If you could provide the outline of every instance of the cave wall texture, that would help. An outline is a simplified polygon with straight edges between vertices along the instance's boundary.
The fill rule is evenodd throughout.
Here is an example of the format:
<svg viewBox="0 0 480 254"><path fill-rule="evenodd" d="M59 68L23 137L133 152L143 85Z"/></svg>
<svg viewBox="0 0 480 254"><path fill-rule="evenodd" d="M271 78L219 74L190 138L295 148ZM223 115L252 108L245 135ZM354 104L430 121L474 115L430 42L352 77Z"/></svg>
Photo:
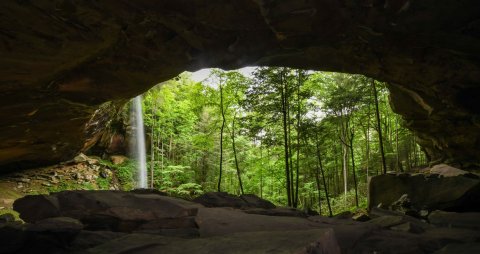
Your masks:
<svg viewBox="0 0 480 254"><path fill-rule="evenodd" d="M360 73L389 83L392 105L395 111L403 116L432 161L456 164L465 168L480 165L480 1L476 0L196 0L3 0L0 6L0 171L49 164L69 159L79 151L88 147L98 138L114 109L103 109L94 114L102 102L110 101L115 105L145 91L157 83L167 80L186 70L192 71L207 67L230 69L251 65L285 66L330 71Z"/></svg>

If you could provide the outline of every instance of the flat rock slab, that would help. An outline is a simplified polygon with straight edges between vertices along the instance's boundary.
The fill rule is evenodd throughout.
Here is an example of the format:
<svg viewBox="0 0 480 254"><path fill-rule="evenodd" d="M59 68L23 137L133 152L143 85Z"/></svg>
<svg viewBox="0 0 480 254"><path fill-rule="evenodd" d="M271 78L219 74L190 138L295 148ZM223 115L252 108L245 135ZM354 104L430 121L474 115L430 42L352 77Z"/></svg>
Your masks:
<svg viewBox="0 0 480 254"><path fill-rule="evenodd" d="M304 219L305 218L271 216L251 214L247 214L239 210L228 208L200 208L196 217L196 222L200 230L200 235L203 237L216 236L240 232L267 231L278 231L301 230L318 228L320 224Z"/></svg>
<svg viewBox="0 0 480 254"><path fill-rule="evenodd" d="M242 233L238 233L225 236L220 236L185 240L176 238L169 238L152 235L138 234L132 234L116 239L86 251L86 253L136 253L140 254L161 253L193 253L204 254L245 253L296 253L300 254L315 253L319 253L337 254L341 253L337 242L331 229L316 229L312 230L292 231L269 231Z"/></svg>
<svg viewBox="0 0 480 254"><path fill-rule="evenodd" d="M153 193L143 192L143 193L112 191L66 191L47 195L26 196L14 202L14 209L20 213L20 217L25 221L31 223L44 219L55 217L71 217L79 220L84 224L86 229L100 229L129 232L134 230L140 227L147 222L153 222L166 224L164 228L184 228L190 226L195 226L192 222L192 216L196 215L199 208L203 207L202 205Z"/></svg>
<svg viewBox="0 0 480 254"><path fill-rule="evenodd" d="M480 213L459 213L440 211L432 211L428 217L429 222L434 225L446 227L454 227L463 228L480 229Z"/></svg>

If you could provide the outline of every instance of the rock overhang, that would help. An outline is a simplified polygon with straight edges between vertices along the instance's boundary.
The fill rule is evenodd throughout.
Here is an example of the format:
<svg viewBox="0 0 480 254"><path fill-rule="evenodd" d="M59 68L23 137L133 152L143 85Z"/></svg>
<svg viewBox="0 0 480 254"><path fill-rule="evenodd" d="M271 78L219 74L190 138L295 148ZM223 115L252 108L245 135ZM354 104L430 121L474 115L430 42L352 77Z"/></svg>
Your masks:
<svg viewBox="0 0 480 254"><path fill-rule="evenodd" d="M476 100L480 82L480 4L473 0L460 1L450 0L439 4L434 1L389 0L337 1L324 0L300 1L198 1L129 1L75 2L58 0L54 1L5 1L1 3L0 42L0 116L2 120L0 127L0 166L3 170L50 164L71 158L99 133L103 127L100 123L94 129L85 127L101 104L111 100L117 105L162 81L167 80L186 70L194 70L204 67L217 67L232 69L248 65L269 65L364 74L389 83L392 108L404 118L433 162L449 162L465 167L478 166L480 162L480 127Z"/></svg>

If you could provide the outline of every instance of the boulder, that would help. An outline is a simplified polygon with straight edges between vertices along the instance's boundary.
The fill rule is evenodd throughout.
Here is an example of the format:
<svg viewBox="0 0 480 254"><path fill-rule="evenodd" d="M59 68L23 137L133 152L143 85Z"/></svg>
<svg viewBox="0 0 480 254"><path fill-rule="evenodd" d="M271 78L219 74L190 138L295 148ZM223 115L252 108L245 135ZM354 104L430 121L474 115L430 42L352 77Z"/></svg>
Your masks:
<svg viewBox="0 0 480 254"><path fill-rule="evenodd" d="M461 174L447 177L452 173L441 175L434 175L418 174L412 175L408 174L396 175L383 175L375 176L370 179L368 196L369 204L369 209L380 205L398 210L413 211L418 214L423 210L431 211L436 210L442 210L462 212L470 211L475 212L480 211L480 178L472 174ZM402 196L406 198L401 201Z"/></svg>
<svg viewBox="0 0 480 254"><path fill-rule="evenodd" d="M49 218L42 220L37 221L35 224L27 224L27 231L46 232L66 234L75 234L82 230L84 226L79 220L73 218L67 217L56 217L52 218Z"/></svg>
<svg viewBox="0 0 480 254"><path fill-rule="evenodd" d="M445 177L451 177L458 176L462 175L469 174L469 172L450 166L446 164L438 164L429 169L430 174L434 174L439 175Z"/></svg>
<svg viewBox="0 0 480 254"><path fill-rule="evenodd" d="M428 229L433 227L427 223L420 220L416 218L410 216L397 213L385 213L381 216L377 216L373 219L366 223L377 225L383 228L388 228L392 230L413 233L421 233ZM377 211L376 214L380 214Z"/></svg>
<svg viewBox="0 0 480 254"><path fill-rule="evenodd" d="M272 216L278 216L299 217L307 217L306 213L300 210L294 208L282 207L279 207L271 209L255 208L250 208L243 210L245 213Z"/></svg>
<svg viewBox="0 0 480 254"><path fill-rule="evenodd" d="M267 200L261 198L253 194L244 194L239 197L246 202L248 207L260 208L267 209L272 209L277 207L274 204Z"/></svg>
<svg viewBox="0 0 480 254"><path fill-rule="evenodd" d="M239 196L232 195L226 192L210 192L202 195L194 199L193 202L199 203L207 207L221 207L244 208L256 208L271 209L277 207L269 201L252 194L246 194Z"/></svg>
<svg viewBox="0 0 480 254"><path fill-rule="evenodd" d="M365 222L371 220L371 219L367 214L363 213L359 213L354 215L353 214L352 218L354 221Z"/></svg>
<svg viewBox="0 0 480 254"><path fill-rule="evenodd" d="M242 199L237 196L232 195L226 192L208 192L192 200L195 202L201 204L206 207L226 207L239 208L246 207L248 206L245 200Z"/></svg>
<svg viewBox="0 0 480 254"><path fill-rule="evenodd" d="M394 226L390 227L391 230L406 232L412 233L416 233L416 234L425 232L425 230L417 224L415 224L411 222L407 222Z"/></svg>
<svg viewBox="0 0 480 254"><path fill-rule="evenodd" d="M446 212L437 210L429 214L428 219L431 224L439 226L448 227L456 227L463 228L480 229L480 213L464 213Z"/></svg>
<svg viewBox="0 0 480 254"><path fill-rule="evenodd" d="M124 162L128 160L128 157L121 155L114 155L110 156L110 161L115 165L119 165L124 163Z"/></svg>
<svg viewBox="0 0 480 254"><path fill-rule="evenodd" d="M129 232L141 228L144 224L152 222L170 225L174 224L180 227L187 225L191 225L191 216L195 216L201 205L183 200L164 196L154 193L149 192L145 194L131 192L111 191L65 191L48 195L27 196L14 202L14 209L20 213L20 217L25 221L31 223L44 219L55 217L71 217L79 220L84 224L87 229L120 231L123 232Z"/></svg>

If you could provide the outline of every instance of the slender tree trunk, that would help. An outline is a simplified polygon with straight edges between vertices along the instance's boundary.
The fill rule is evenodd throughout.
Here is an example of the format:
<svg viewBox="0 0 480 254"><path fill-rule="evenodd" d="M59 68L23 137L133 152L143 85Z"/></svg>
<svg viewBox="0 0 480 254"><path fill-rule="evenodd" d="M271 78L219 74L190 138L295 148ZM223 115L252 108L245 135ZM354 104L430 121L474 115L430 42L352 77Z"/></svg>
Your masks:
<svg viewBox="0 0 480 254"><path fill-rule="evenodd" d="M337 147L338 146L334 145L334 155L335 153L334 160L334 164L335 168L334 173L333 179L334 177L334 189L335 195L339 195L341 193L340 186L340 182L338 170L338 152Z"/></svg>
<svg viewBox="0 0 480 254"><path fill-rule="evenodd" d="M396 129L395 133L396 151L396 159L398 170L401 172L403 172L403 168L400 159L399 144L399 140L398 129L399 131L398 124L398 118L399 117L395 116L395 125Z"/></svg>
<svg viewBox="0 0 480 254"><path fill-rule="evenodd" d="M382 162L383 172L383 174L386 174L386 164L384 152L382 137L381 121L380 118L377 92L375 84L375 82L372 78L372 85L375 102L376 110L376 116L379 139L380 150Z"/></svg>
<svg viewBox="0 0 480 254"><path fill-rule="evenodd" d="M259 146L260 152L260 159L261 163L260 174L260 197L263 198L263 166L264 168L263 159L263 154L262 143L260 139L260 148Z"/></svg>
<svg viewBox="0 0 480 254"><path fill-rule="evenodd" d="M323 167L320 150L318 138L317 136L316 145L316 150L318 163L318 167L320 170L322 176L325 194L328 208L329 212L329 216L331 217L333 216L329 198L328 189L326 181ZM318 181L318 180L317 181L317 187L320 192ZM317 172L317 179L318 179L318 170ZM319 204L320 202L320 197L319 199Z"/></svg>
<svg viewBox="0 0 480 254"><path fill-rule="evenodd" d="M350 148L352 163L352 170L354 183L355 193L355 203L357 208L359 207L358 200L358 189L356 175L355 168L354 149L353 143L354 135L354 131L350 129L350 133L351 131L349 142L350 140Z"/></svg>
<svg viewBox="0 0 480 254"><path fill-rule="evenodd" d="M150 172L150 176L151 174L150 181L150 189L153 189L154 175L154 167L155 159L154 161L155 154L154 149L155 149L153 133L153 124L152 126L152 132L150 137L151 139L151 155Z"/></svg>
<svg viewBox="0 0 480 254"><path fill-rule="evenodd" d="M170 160L172 160L172 156L173 152L172 153L173 147L173 134L170 134L169 146L168 157L166 157Z"/></svg>
<svg viewBox="0 0 480 254"><path fill-rule="evenodd" d="M414 162L414 167L417 167L418 165L418 160L417 162L418 157L417 152L416 137L414 132L413 134L413 148L414 160L413 164Z"/></svg>
<svg viewBox="0 0 480 254"><path fill-rule="evenodd" d="M341 126L340 131L340 142L342 146L342 160L343 176L344 196L344 202L346 203L347 199L348 185L348 146L346 142L347 137L345 124L344 123L345 119L342 113L340 116L341 123L340 121Z"/></svg>
<svg viewBox="0 0 480 254"><path fill-rule="evenodd" d="M299 168L300 156L299 158L300 150L300 131L301 111L300 88L301 82L302 82L301 77L301 75L299 69L297 72L298 76L297 93L297 124L296 129L297 135L296 139L297 143L296 158L296 176L295 197L295 208L298 203L298 199L299 179Z"/></svg>
<svg viewBox="0 0 480 254"><path fill-rule="evenodd" d="M239 184L242 196L244 193L243 186L241 178L241 175L238 162L236 149L235 140L235 127L236 115L234 115L232 122L232 135L231 133L232 141L232 146L234 155L234 159L237 173Z"/></svg>
<svg viewBox="0 0 480 254"><path fill-rule="evenodd" d="M286 92L286 102L287 116L288 136L288 145L289 153L290 159L289 157L290 169L290 176L291 182L290 180L291 185L290 187L291 191L291 195L292 203L293 207L297 208L297 204L296 202L297 200L295 196L294 179L293 155L292 149L291 132L291 127L290 118L291 120L290 113L290 107L289 94L287 90Z"/></svg>
<svg viewBox="0 0 480 254"><path fill-rule="evenodd" d="M366 183L368 184L369 173L370 151L370 126L371 122L370 109L370 103L368 106L368 117L366 135L366 155L367 159L366 168Z"/></svg>
<svg viewBox="0 0 480 254"><path fill-rule="evenodd" d="M285 164L286 183L287 197L288 206L292 206L291 186L290 179L289 157L288 138L287 114L286 91L286 85L283 80L283 73L281 73L281 85L280 83L281 89L282 110L283 130L284 142Z"/></svg>
<svg viewBox="0 0 480 254"><path fill-rule="evenodd" d="M164 149L164 143L163 138L162 140L160 136L161 148L160 154L161 158L161 163L160 172L163 173L164 171L164 156L165 158ZM160 178L159 180L160 182L160 186L162 186L162 180L164 179ZM162 175L161 173L160 175Z"/></svg>
<svg viewBox="0 0 480 254"><path fill-rule="evenodd" d="M223 136L225 124L225 115L223 101L223 88L222 81L220 78L220 86L219 84L220 92L220 103L222 119L222 122L220 134L220 153L219 172L219 177L218 181L217 190L219 192L221 192L222 171L223 163Z"/></svg>

